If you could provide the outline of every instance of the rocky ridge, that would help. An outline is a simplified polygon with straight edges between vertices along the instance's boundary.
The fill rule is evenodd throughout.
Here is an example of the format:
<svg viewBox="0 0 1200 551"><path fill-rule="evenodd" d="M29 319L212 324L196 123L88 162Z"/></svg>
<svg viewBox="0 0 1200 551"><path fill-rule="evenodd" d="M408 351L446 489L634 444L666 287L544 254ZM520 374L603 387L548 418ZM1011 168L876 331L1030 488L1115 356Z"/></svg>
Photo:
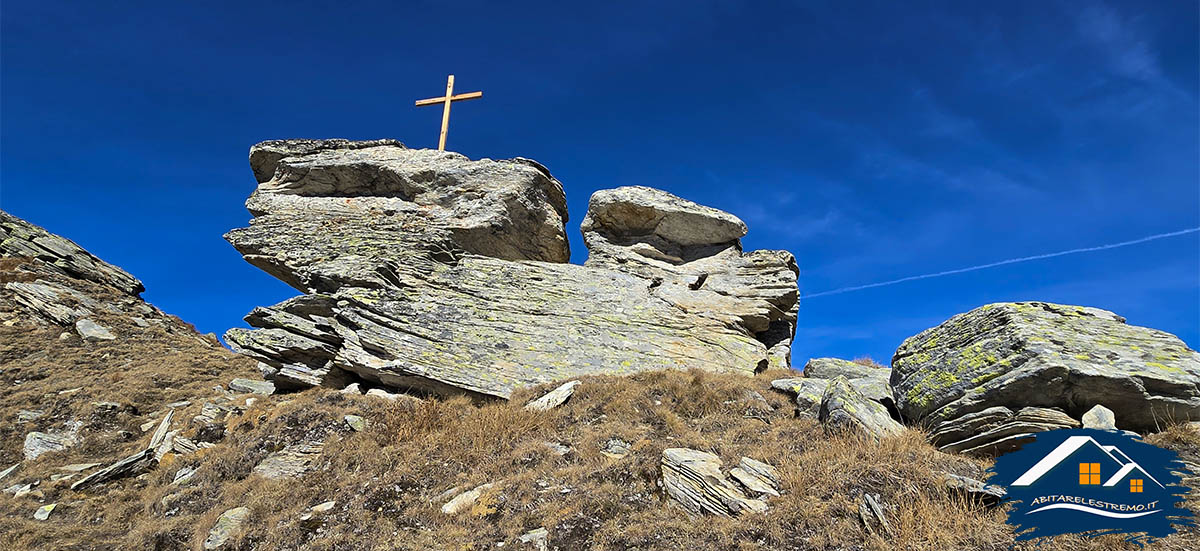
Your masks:
<svg viewBox="0 0 1200 551"><path fill-rule="evenodd" d="M746 229L736 217L644 187L597 192L584 223L585 237L597 246L585 266L570 265L564 226L567 216L562 186L543 166L525 159L472 161L454 153L407 149L395 142L282 142L255 145L250 159L261 182L246 204L255 217L250 227L229 232L226 237L249 261L307 294L276 305L257 309L245 318L256 330L232 329L225 336L234 349L263 363L265 373L281 387L340 386L356 381L440 396L455 393L506 398L517 388L592 374L692 368L753 374L771 365L785 365L795 322L797 269L790 254L776 250L742 253L738 239ZM644 256L650 245L664 254Z"/></svg>

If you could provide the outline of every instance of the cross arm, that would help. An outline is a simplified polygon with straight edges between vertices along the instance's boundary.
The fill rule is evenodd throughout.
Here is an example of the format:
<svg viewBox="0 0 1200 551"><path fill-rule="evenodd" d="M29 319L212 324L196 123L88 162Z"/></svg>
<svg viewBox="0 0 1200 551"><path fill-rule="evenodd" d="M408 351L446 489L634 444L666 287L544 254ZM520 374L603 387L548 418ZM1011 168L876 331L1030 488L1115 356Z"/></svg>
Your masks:
<svg viewBox="0 0 1200 551"><path fill-rule="evenodd" d="M449 101L455 101L475 99L482 97L482 91L476 91L478 92L473 92L455 95L449 97ZM448 99L444 96L440 97L430 98L416 101L414 106L422 106L443 104Z"/></svg>

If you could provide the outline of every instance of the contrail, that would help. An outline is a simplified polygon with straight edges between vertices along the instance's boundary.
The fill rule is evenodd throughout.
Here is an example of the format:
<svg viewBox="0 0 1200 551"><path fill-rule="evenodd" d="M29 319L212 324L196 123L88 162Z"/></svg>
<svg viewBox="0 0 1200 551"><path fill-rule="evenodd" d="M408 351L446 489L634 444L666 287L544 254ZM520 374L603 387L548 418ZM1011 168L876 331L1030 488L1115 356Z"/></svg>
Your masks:
<svg viewBox="0 0 1200 551"><path fill-rule="evenodd" d="M1072 249L1063 251L1004 260L991 263L933 273L911 276L893 280L856 286L842 288L803 295L803 298L808 298L838 294L867 289L892 285L905 282L939 277L1029 261L1038 260L1068 255L1112 249L1193 233L1200 232L1200 226L1177 231L1152 235L1133 240L1091 247Z"/></svg>

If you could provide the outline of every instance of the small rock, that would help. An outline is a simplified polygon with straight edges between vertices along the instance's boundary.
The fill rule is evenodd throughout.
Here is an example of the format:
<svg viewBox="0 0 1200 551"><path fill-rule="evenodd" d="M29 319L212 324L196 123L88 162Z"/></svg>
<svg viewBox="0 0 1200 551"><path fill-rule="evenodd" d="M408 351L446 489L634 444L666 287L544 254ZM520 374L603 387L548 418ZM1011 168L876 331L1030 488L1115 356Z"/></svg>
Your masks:
<svg viewBox="0 0 1200 551"><path fill-rule="evenodd" d="M366 419L357 415L344 415L344 421L354 432L361 432L366 429L367 425Z"/></svg>
<svg viewBox="0 0 1200 551"><path fill-rule="evenodd" d="M101 463L81 463L77 464L70 464L57 468L63 471L76 473L84 471L101 465Z"/></svg>
<svg viewBox="0 0 1200 551"><path fill-rule="evenodd" d="M2 480L12 473L16 471L16 470L20 465L20 463L16 463L10 467L0 472L0 480Z"/></svg>
<svg viewBox="0 0 1200 551"><path fill-rule="evenodd" d="M570 381L563 384L539 398L526 404L525 409L531 411L545 411L563 404L571 397L575 389L578 385L580 381Z"/></svg>
<svg viewBox="0 0 1200 551"><path fill-rule="evenodd" d="M990 507L1000 503L1006 495L1006 490L999 486L988 484L972 478L943 472L943 481L946 487L951 491Z"/></svg>
<svg viewBox="0 0 1200 551"><path fill-rule="evenodd" d="M1115 420L1115 416L1113 411L1106 407L1098 404L1086 412L1081 418L1082 427L1086 429L1111 430L1116 430Z"/></svg>
<svg viewBox="0 0 1200 551"><path fill-rule="evenodd" d="M132 317L128 318L137 326L140 327L145 328L150 326L150 323L143 318L139 317Z"/></svg>
<svg viewBox="0 0 1200 551"><path fill-rule="evenodd" d="M259 381L242 378L235 378L229 384L230 390L237 392L258 394L263 395L272 395L275 391L275 385L269 381Z"/></svg>
<svg viewBox="0 0 1200 551"><path fill-rule="evenodd" d="M532 545L535 551L548 551L547 541L548 535L548 530L544 528L537 528L526 533L519 537L520 542L527 545Z"/></svg>
<svg viewBox="0 0 1200 551"><path fill-rule="evenodd" d="M116 339L116 336L107 328L87 318L76 321L75 325L76 329L80 336L86 340L93 341L104 341Z"/></svg>
<svg viewBox="0 0 1200 551"><path fill-rule="evenodd" d="M288 446L282 450L269 455L253 468L253 472L270 479L289 478L299 476L308 470L312 461L316 459L322 449L322 444L303 444Z"/></svg>
<svg viewBox="0 0 1200 551"><path fill-rule="evenodd" d="M550 442L548 441L543 444L551 449L556 455L560 456L564 456L571 451L570 447L564 444L556 442Z"/></svg>
<svg viewBox="0 0 1200 551"><path fill-rule="evenodd" d="M70 332L66 332L64 331L58 336L58 340L61 341L66 341L70 340L73 336Z"/></svg>
<svg viewBox="0 0 1200 551"><path fill-rule="evenodd" d="M63 390L58 392L58 395L68 395L76 393L82 390L84 388L80 387L75 388Z"/></svg>
<svg viewBox="0 0 1200 551"><path fill-rule="evenodd" d="M33 518L40 521L44 521L48 519L50 514L57 507L57 503L40 506L34 514Z"/></svg>
<svg viewBox="0 0 1200 551"><path fill-rule="evenodd" d="M44 412L39 410L18 410L18 421L23 422L29 422L37 419L44 416Z"/></svg>
<svg viewBox="0 0 1200 551"><path fill-rule="evenodd" d="M171 485L181 485L187 483L195 474L198 468L191 466L186 466L179 469L174 476Z"/></svg>
<svg viewBox="0 0 1200 551"><path fill-rule="evenodd" d="M739 482L749 491L759 495L780 496L779 472L773 466L742 456L738 466L730 470L730 476Z"/></svg>
<svg viewBox="0 0 1200 551"><path fill-rule="evenodd" d="M721 473L721 460L715 455L687 448L669 448L663 451L661 460L662 484L668 496L693 516L708 514L727 516L749 512L764 512L769 508L764 501L748 497Z"/></svg>
<svg viewBox="0 0 1200 551"><path fill-rule="evenodd" d="M600 450L603 455L612 459L621 459L627 456L631 448L631 445L619 439L614 438L607 441L604 447Z"/></svg>
<svg viewBox="0 0 1200 551"><path fill-rule="evenodd" d="M386 399L391 401L395 401L399 399L401 395L393 393L388 392L381 389L375 388L376 389L371 389L366 392L365 395L370 396Z"/></svg>
<svg viewBox="0 0 1200 551"><path fill-rule="evenodd" d="M323 517L336 506L336 501L327 501L312 507L304 514L299 519L301 526L307 529L314 529L320 526L323 522Z"/></svg>
<svg viewBox="0 0 1200 551"><path fill-rule="evenodd" d="M479 498L482 494L494 486L494 482L478 486L469 491L460 494L442 506L441 511L443 514L452 515L456 514L472 506Z"/></svg>
<svg viewBox="0 0 1200 551"><path fill-rule="evenodd" d="M226 511L222 513L210 531L204 543L204 549L210 551L222 548L234 535L241 531L242 527L249 517L249 509L245 507L237 507Z"/></svg>
<svg viewBox="0 0 1200 551"><path fill-rule="evenodd" d="M361 388L359 383L351 383L341 390L340 392L344 394L361 395L362 393Z"/></svg>
<svg viewBox="0 0 1200 551"><path fill-rule="evenodd" d="M34 431L27 434L24 444L24 457L28 460L33 460L45 453L65 450L76 444L76 439L73 435L67 434L53 434Z"/></svg>

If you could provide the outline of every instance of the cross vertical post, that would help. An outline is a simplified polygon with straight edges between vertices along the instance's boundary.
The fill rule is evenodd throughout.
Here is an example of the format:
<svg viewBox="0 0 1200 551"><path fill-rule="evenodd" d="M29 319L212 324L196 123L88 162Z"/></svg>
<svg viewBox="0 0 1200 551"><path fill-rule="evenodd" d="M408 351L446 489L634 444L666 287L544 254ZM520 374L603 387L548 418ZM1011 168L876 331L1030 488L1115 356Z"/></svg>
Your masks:
<svg viewBox="0 0 1200 551"><path fill-rule="evenodd" d="M439 140L438 151L444 151L445 147L451 103L455 101L474 99L481 97L483 92L479 91L456 95L453 95L454 75L448 75L446 90L445 96L425 99L416 101L415 106L421 106L443 104L443 113Z"/></svg>
<svg viewBox="0 0 1200 551"><path fill-rule="evenodd" d="M453 93L454 75L449 75L447 81L444 105L438 149L440 151L444 151L448 128L448 124Z"/></svg>

